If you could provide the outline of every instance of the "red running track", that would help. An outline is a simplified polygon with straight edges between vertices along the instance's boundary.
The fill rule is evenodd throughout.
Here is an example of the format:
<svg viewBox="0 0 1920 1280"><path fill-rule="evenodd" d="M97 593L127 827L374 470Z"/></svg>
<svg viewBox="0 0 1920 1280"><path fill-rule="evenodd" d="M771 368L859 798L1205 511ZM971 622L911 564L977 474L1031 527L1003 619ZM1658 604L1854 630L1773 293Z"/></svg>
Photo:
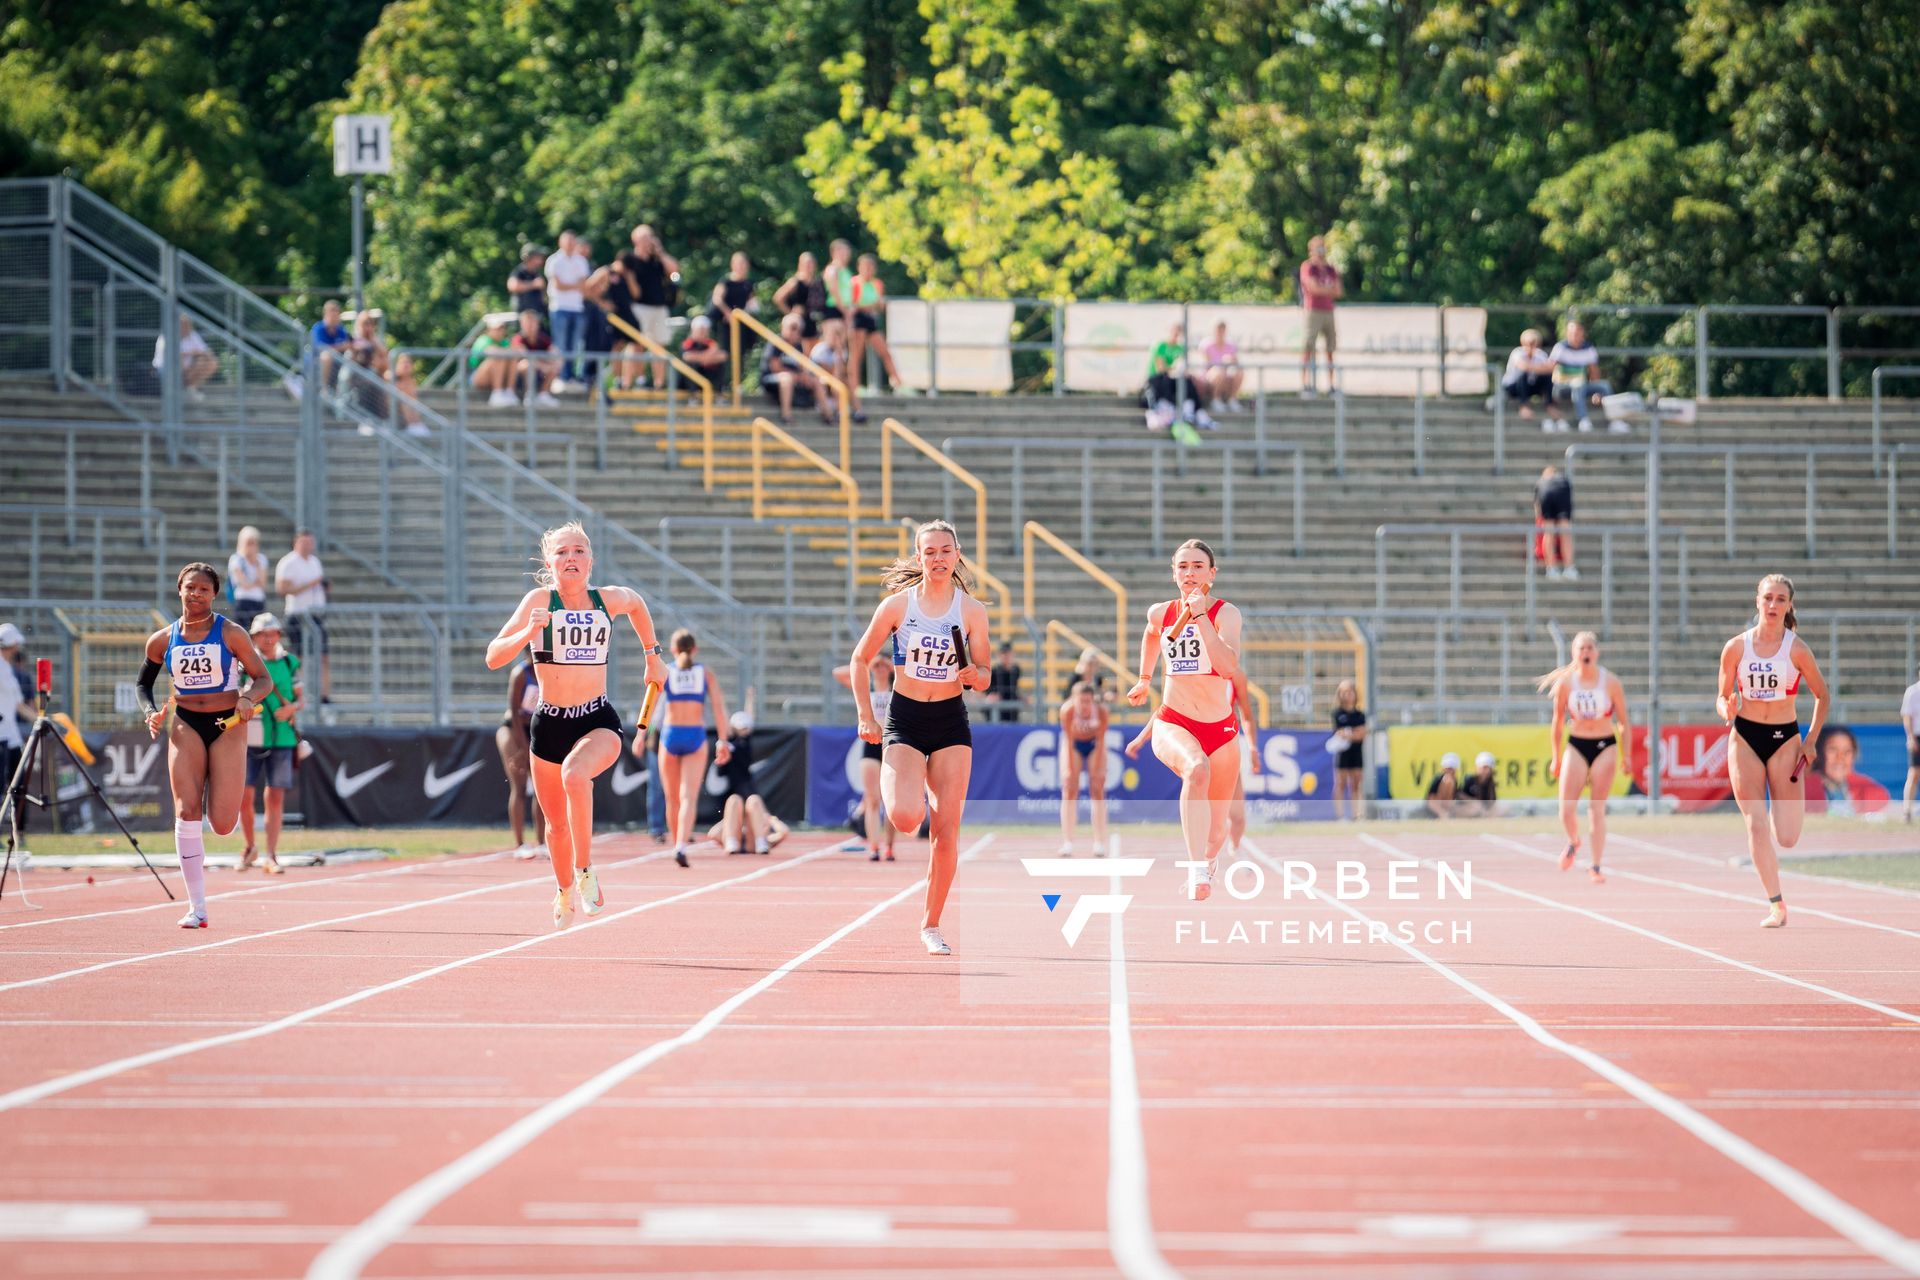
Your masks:
<svg viewBox="0 0 1920 1280"><path fill-rule="evenodd" d="M1826 1277L1920 1276L1920 895L1794 878L1789 929L1761 932L1755 880L1693 847L1615 839L1608 885L1556 870L1552 836L1466 837L1412 825L1368 837L1267 834L1248 857L1268 878L1258 897L1186 903L1165 847L1143 878L1030 876L1018 859L1050 853L1054 839L972 831L946 924L956 955L929 959L918 945L920 874L798 835L772 859L707 856L685 871L626 836L599 842L608 913L558 935L544 927L550 890L542 868L493 857L291 874L269 885L216 875L212 930L181 932L150 882L32 873L37 912L0 905L0 1273L22 1276L900 1275ZM1472 861L1472 897L1439 899L1431 867L1416 867L1413 899L1388 899L1388 862ZM1083 893L1132 894L1123 917L1096 915L1070 948L1060 926ZM1365 866L1370 893L1343 903L1332 894L1339 860ZM1319 893L1283 897L1281 859L1313 864ZM1411 924L1412 942L1366 941L1366 920Z"/></svg>

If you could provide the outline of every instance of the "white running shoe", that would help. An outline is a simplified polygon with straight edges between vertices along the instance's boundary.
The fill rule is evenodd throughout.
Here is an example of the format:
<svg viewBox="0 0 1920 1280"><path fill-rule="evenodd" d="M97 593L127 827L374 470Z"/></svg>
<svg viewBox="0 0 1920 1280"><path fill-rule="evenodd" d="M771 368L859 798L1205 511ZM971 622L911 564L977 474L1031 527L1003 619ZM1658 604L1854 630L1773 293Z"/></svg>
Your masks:
<svg viewBox="0 0 1920 1280"><path fill-rule="evenodd" d="M1591 433L1594 429L1594 425L1590 417L1583 416L1578 421L1578 430L1583 433Z"/></svg>
<svg viewBox="0 0 1920 1280"><path fill-rule="evenodd" d="M1548 581L1560 581L1562 574L1560 568L1556 565L1548 565L1545 575Z"/></svg>
<svg viewBox="0 0 1920 1280"><path fill-rule="evenodd" d="M178 922L179 927L185 929L203 929L209 927L206 912L190 909Z"/></svg>
<svg viewBox="0 0 1920 1280"><path fill-rule="evenodd" d="M532 860L539 855L540 850L534 846L523 843L514 848L513 857L517 860L523 861Z"/></svg>
<svg viewBox="0 0 1920 1280"><path fill-rule="evenodd" d="M1623 435L1631 433L1631 427L1625 420L1613 420L1610 424L1608 429L1610 434L1618 434Z"/></svg>
<svg viewBox="0 0 1920 1280"><path fill-rule="evenodd" d="M1238 413L1245 411L1242 402L1236 398L1229 401L1226 407L1229 412Z"/></svg>
<svg viewBox="0 0 1920 1280"><path fill-rule="evenodd" d="M1787 925L1787 911L1782 902L1770 903L1770 910L1759 926L1763 928L1781 928Z"/></svg>
<svg viewBox="0 0 1920 1280"><path fill-rule="evenodd" d="M1204 901L1210 898L1214 871L1214 862L1210 859L1206 866L1196 873L1191 890L1191 901Z"/></svg>
<svg viewBox="0 0 1920 1280"><path fill-rule="evenodd" d="M561 403L552 393L543 391L536 395L535 400L537 404L543 407L559 407Z"/></svg>
<svg viewBox="0 0 1920 1280"><path fill-rule="evenodd" d="M553 906L553 917L554 925L557 930L563 930L569 927L573 920L575 911L573 886L556 890Z"/></svg>
<svg viewBox="0 0 1920 1280"><path fill-rule="evenodd" d="M1580 577L1578 570L1574 565L1569 564L1563 569L1562 574L1563 578L1568 581L1578 581Z"/></svg>
<svg viewBox="0 0 1920 1280"><path fill-rule="evenodd" d="M1074 849L1073 841L1063 841L1058 851L1058 855L1064 857L1073 857Z"/></svg>
<svg viewBox="0 0 1920 1280"><path fill-rule="evenodd" d="M513 392L504 389L494 391L490 396L488 401L489 407L515 407L519 406L519 401Z"/></svg>
<svg viewBox="0 0 1920 1280"><path fill-rule="evenodd" d="M929 955L940 956L946 956L951 954L951 949L938 927L930 927L921 929L921 938Z"/></svg>
<svg viewBox="0 0 1920 1280"><path fill-rule="evenodd" d="M576 877L576 883L582 908L589 918L596 916L604 909L604 897L594 868L590 866L579 871Z"/></svg>

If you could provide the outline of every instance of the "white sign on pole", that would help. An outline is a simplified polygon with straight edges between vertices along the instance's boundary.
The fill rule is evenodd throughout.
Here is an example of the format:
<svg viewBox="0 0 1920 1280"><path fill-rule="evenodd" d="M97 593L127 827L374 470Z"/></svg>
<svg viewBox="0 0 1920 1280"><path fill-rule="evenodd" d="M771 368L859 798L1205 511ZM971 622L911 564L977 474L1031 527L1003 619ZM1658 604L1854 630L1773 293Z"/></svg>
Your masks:
<svg viewBox="0 0 1920 1280"><path fill-rule="evenodd" d="M391 115L343 115L334 118L333 128L334 171L337 176L367 174L387 174L392 172Z"/></svg>
<svg viewBox="0 0 1920 1280"><path fill-rule="evenodd" d="M1304 718L1310 713L1312 704L1312 686L1305 684L1290 684L1282 686L1280 703L1282 715L1290 720Z"/></svg>
<svg viewBox="0 0 1920 1280"><path fill-rule="evenodd" d="M1006 392L1012 388L1011 331L1014 319L1014 303L1002 301L941 301L935 304L910 299L889 301L886 305L888 341L905 386L924 391L930 387L929 340L937 347L938 388L943 391Z"/></svg>

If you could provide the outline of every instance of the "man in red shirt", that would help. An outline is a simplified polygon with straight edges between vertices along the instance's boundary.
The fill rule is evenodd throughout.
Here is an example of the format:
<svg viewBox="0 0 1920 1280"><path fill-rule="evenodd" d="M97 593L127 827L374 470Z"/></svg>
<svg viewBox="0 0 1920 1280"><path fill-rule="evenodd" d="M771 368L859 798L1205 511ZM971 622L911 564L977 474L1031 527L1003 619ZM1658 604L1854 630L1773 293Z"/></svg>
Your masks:
<svg viewBox="0 0 1920 1280"><path fill-rule="evenodd" d="M1343 294L1340 272L1328 261L1324 237L1315 236L1308 242L1309 256L1300 266L1298 276L1301 302L1305 312L1305 338L1302 354L1302 395L1310 397L1316 392L1313 358L1316 343L1324 344L1329 370L1329 392L1334 389L1333 364L1336 345L1334 315L1335 303Z"/></svg>

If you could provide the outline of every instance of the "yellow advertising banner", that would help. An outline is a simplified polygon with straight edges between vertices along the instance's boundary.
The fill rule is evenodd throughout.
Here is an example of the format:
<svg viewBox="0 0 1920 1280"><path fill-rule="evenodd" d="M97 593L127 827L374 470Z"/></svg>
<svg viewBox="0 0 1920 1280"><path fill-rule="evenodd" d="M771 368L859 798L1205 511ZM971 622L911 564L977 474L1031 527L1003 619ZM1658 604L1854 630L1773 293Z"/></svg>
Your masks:
<svg viewBox="0 0 1920 1280"><path fill-rule="evenodd" d="M1440 768L1441 758L1450 751L1461 757L1461 778L1473 773L1475 757L1482 751L1491 751L1496 759L1495 774L1501 799L1551 798L1557 795L1557 784L1549 777L1552 749L1547 725L1465 725L1437 726L1392 726L1388 727L1389 793L1393 799L1423 799ZM1630 788L1630 774L1624 752L1616 748L1618 765L1611 795L1627 795Z"/></svg>

